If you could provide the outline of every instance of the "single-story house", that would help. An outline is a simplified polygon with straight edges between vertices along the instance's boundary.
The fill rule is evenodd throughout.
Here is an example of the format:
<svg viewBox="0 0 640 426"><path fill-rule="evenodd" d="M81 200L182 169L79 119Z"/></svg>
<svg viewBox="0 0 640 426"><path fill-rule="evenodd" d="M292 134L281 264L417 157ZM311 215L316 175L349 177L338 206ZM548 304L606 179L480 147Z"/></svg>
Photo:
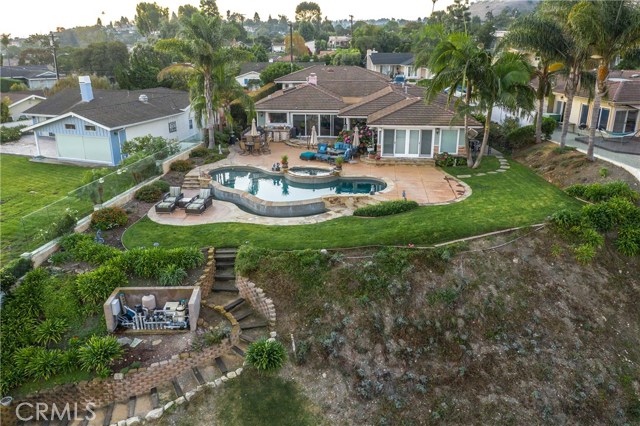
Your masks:
<svg viewBox="0 0 640 426"><path fill-rule="evenodd" d="M415 67L415 55L412 53L381 53L374 50L367 50L366 61L366 69L378 72L393 78L400 76L404 77L404 80L414 81L431 78L431 74L427 67Z"/></svg>
<svg viewBox="0 0 640 426"><path fill-rule="evenodd" d="M287 87L257 102L258 122L262 126L286 124L294 128L294 133L299 136L309 136L314 125L320 138L335 139L343 129L352 129L355 123L366 121L368 127L376 131L378 144L377 149L383 160L391 158L432 158L435 154L444 152L461 155L465 153L464 122L447 104L445 95L441 95L429 104L425 104L423 87L393 84L381 74L354 67L340 67L319 66L296 72L277 79ZM480 123L470 117L469 122L471 127L481 127ZM307 75L307 82L301 82L303 75ZM359 76L367 80L348 79Z"/></svg>
<svg viewBox="0 0 640 426"><path fill-rule="evenodd" d="M286 51L286 45L283 43L273 43L271 49L272 52L277 53L282 53Z"/></svg>
<svg viewBox="0 0 640 426"><path fill-rule="evenodd" d="M248 62L241 65L240 70L240 74L236 76L236 80L241 86L250 90L253 90L260 86L260 82L252 86L252 82L260 81L260 74L265 68L274 62ZM309 67L315 65L313 62L295 62L296 65L304 67Z"/></svg>
<svg viewBox="0 0 640 426"><path fill-rule="evenodd" d="M640 130L640 70L616 70L610 72L607 81L607 95L602 100L600 109L597 113L598 117L597 128L616 133L629 133ZM593 99L586 88L579 88L578 92L574 97L569 123L576 129L583 124L589 127L594 113L593 108ZM559 80L553 91L554 103L549 105L549 111L563 116L566 107L565 80Z"/></svg>
<svg viewBox="0 0 640 426"><path fill-rule="evenodd" d="M65 89L24 112L33 119L33 124L22 131L34 131L37 148L39 153L39 137L49 137L55 139L59 158L111 165L118 165L123 158L122 145L126 140L149 134L179 141L193 139L200 134L190 106L189 96L187 92L162 88L145 89L136 91L116 90L93 90L88 76L80 77L80 89L74 88Z"/></svg>
<svg viewBox="0 0 640 426"><path fill-rule="evenodd" d="M2 98L9 98L9 114L13 121L18 121L20 118L25 116L24 111L38 104L42 101L46 99L42 90L36 90L32 91L15 91L2 93Z"/></svg>
<svg viewBox="0 0 640 426"><path fill-rule="evenodd" d="M26 85L33 90L51 88L57 82L56 73L50 70L45 66L39 65L29 65L27 66L4 66L0 67L0 77L6 78L10 78L22 81Z"/></svg>

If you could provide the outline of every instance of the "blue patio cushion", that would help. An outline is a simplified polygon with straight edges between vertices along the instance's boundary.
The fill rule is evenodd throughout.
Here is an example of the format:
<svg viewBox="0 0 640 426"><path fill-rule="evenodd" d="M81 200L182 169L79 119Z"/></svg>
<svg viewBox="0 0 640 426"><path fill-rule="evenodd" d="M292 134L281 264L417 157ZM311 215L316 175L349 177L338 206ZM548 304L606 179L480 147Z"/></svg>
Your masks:
<svg viewBox="0 0 640 426"><path fill-rule="evenodd" d="M300 154L300 159L305 160L312 160L316 157L316 153L312 152L304 152Z"/></svg>
<svg viewBox="0 0 640 426"><path fill-rule="evenodd" d="M328 144L324 143L318 145L318 153L326 153L328 146Z"/></svg>

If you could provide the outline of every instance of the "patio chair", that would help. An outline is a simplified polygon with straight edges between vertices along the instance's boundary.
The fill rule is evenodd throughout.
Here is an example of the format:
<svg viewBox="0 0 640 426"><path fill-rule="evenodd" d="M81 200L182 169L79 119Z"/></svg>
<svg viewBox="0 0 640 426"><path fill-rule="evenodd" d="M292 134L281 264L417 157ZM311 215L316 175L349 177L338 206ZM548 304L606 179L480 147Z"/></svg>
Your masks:
<svg viewBox="0 0 640 426"><path fill-rule="evenodd" d="M269 141L270 138L266 138L262 143L261 141L260 149L261 153L265 154L269 154L271 153Z"/></svg>
<svg viewBox="0 0 640 426"><path fill-rule="evenodd" d="M242 139L241 138L238 144L240 151L240 155L247 155L249 154L245 141Z"/></svg>
<svg viewBox="0 0 640 426"><path fill-rule="evenodd" d="M160 202L155 205L155 211L159 213L171 213L175 210L177 203L185 196L182 192L181 187L172 186L167 194L165 194L163 198Z"/></svg>
<svg viewBox="0 0 640 426"><path fill-rule="evenodd" d="M318 150L316 154L315 155L315 159L317 159L323 161L328 161L329 159L329 155L327 151L328 147L328 144L324 143L320 144L318 144Z"/></svg>
<svg viewBox="0 0 640 426"><path fill-rule="evenodd" d="M636 137L640 135L640 131L622 133L624 132L609 132L600 128L599 132L603 140L617 142L628 142L630 139L625 140L625 138L631 138Z"/></svg>
<svg viewBox="0 0 640 426"><path fill-rule="evenodd" d="M200 189L200 193L188 204L186 205L185 210L186 214L202 214L208 207L212 205L213 196L212 196L210 188L203 188L205 189Z"/></svg>

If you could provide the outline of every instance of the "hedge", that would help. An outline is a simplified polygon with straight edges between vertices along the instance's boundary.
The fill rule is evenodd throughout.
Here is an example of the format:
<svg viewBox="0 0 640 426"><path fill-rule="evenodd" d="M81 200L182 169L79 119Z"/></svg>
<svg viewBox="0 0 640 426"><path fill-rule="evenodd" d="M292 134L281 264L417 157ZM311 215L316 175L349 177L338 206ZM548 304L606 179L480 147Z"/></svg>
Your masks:
<svg viewBox="0 0 640 426"><path fill-rule="evenodd" d="M388 201L359 208L354 211L354 216L369 217L375 217L386 216L406 212L414 209L418 207L418 203L414 201L402 200L397 200L393 201Z"/></svg>

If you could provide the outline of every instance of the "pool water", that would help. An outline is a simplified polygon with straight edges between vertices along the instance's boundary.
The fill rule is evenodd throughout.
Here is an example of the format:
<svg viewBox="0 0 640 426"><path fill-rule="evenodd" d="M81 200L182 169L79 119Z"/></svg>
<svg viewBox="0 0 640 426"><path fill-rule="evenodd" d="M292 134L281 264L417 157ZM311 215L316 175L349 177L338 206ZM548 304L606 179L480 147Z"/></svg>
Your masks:
<svg viewBox="0 0 640 426"><path fill-rule="evenodd" d="M325 195L344 194L367 194L373 191L377 192L382 190L387 186L384 182L372 179L360 178L337 178L328 182L317 182L301 183L288 180L285 175L271 175L255 169L234 169L219 169L210 172L212 179L226 187L245 191L265 201L296 201L314 199Z"/></svg>
<svg viewBox="0 0 640 426"><path fill-rule="evenodd" d="M294 167L289 169L289 173L292 173L296 175L305 176L329 176L331 173L331 171L327 169L310 167Z"/></svg>

